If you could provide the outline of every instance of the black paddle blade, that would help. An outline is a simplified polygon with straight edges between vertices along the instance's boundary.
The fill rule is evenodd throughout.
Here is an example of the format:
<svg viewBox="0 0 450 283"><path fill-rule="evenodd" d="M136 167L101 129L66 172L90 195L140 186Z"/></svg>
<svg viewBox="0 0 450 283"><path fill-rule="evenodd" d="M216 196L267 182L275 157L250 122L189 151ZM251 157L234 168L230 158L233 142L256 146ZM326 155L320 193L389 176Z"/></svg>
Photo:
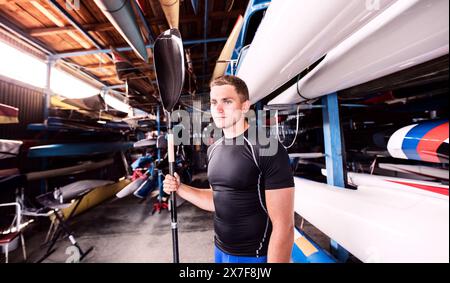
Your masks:
<svg viewBox="0 0 450 283"><path fill-rule="evenodd" d="M184 53L181 35L178 29L171 29L162 33L156 40L154 46L154 63L156 74L157 82L162 103L165 110L171 112L178 101L179 100L184 82L185 69L184 62Z"/></svg>

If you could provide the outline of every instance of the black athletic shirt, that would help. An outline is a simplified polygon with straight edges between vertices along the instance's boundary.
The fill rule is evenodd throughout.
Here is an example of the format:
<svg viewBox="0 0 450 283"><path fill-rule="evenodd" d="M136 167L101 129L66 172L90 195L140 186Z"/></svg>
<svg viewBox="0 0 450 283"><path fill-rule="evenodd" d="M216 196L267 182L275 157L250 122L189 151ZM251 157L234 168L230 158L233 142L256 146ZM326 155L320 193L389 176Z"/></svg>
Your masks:
<svg viewBox="0 0 450 283"><path fill-rule="evenodd" d="M215 239L216 246L226 253L237 256L249 256L253 257L266 256L272 227L267 211L265 199L265 190L273 190L294 187L293 177L289 164L289 158L286 150L278 141L274 140L278 145L277 153L273 156L266 156L260 153L268 147L264 147L257 141L252 141L248 137L248 130L245 133L233 139L222 138L208 148L208 179L213 190L215 211L214 219Z"/></svg>

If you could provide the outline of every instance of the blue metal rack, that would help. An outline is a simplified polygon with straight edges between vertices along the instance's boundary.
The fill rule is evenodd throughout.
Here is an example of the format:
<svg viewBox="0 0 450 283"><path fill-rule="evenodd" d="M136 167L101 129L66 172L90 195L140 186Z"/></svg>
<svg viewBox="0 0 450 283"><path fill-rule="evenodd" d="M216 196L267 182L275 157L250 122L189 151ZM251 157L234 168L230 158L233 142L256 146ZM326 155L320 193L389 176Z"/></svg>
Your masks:
<svg viewBox="0 0 450 283"><path fill-rule="evenodd" d="M322 98L323 110L322 108L323 120L323 128L326 160L327 184L345 189L346 185L346 178L343 155L343 144L341 130L339 111L339 106L337 93L333 93ZM335 241L331 240L332 253L340 262L346 262L349 257L349 253Z"/></svg>

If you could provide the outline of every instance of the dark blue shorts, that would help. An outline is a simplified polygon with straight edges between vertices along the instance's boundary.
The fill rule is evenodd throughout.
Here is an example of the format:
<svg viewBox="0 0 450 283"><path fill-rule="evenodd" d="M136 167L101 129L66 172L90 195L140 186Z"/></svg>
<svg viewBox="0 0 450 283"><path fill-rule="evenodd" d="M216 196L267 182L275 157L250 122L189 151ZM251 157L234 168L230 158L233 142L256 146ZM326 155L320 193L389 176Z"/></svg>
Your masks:
<svg viewBox="0 0 450 283"><path fill-rule="evenodd" d="M257 257L235 256L227 254L219 249L219 248L215 247L215 263L267 263L267 256L259 257Z"/></svg>

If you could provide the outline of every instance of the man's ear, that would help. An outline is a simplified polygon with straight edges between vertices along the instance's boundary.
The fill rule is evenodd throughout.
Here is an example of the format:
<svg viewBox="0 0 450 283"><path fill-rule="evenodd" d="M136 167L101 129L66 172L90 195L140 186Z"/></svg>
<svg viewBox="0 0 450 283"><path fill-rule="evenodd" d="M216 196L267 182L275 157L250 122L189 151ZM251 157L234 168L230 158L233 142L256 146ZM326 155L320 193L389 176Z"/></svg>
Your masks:
<svg viewBox="0 0 450 283"><path fill-rule="evenodd" d="M243 102L242 108L242 112L245 113L247 113L249 110L251 106L251 102L249 100L245 100L247 101Z"/></svg>

